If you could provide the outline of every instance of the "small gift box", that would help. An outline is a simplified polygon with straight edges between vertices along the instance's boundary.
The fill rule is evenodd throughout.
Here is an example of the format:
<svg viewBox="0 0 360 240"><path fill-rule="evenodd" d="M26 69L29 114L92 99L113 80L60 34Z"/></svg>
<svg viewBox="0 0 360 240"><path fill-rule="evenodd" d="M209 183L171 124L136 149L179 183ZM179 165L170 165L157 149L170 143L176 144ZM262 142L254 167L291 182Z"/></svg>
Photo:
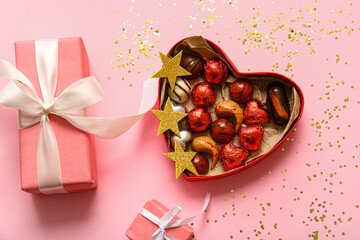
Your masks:
<svg viewBox="0 0 360 240"><path fill-rule="evenodd" d="M139 213L134 220L126 232L126 236L133 240L141 240L150 239L155 232L159 229L158 225L148 219L140 213ZM166 232L173 237L178 240L190 240L193 236L194 230L190 225L186 224L176 228L169 228ZM156 200L150 200L144 205L144 209L150 212L160 219L162 217L170 210ZM177 216L173 218L176 220L181 219Z"/></svg>
<svg viewBox="0 0 360 240"><path fill-rule="evenodd" d="M207 192L203 206L201 212L193 216L184 219L180 219L177 215L181 212L181 207L176 206L169 210L157 200L151 200L146 203L140 213L136 216L134 220L126 232L126 236L132 240L144 240L148 239L155 240L160 240L164 239L173 240L189 240L193 238L194 234L194 229L188 224L205 211L210 201L210 194L211 193Z"/></svg>

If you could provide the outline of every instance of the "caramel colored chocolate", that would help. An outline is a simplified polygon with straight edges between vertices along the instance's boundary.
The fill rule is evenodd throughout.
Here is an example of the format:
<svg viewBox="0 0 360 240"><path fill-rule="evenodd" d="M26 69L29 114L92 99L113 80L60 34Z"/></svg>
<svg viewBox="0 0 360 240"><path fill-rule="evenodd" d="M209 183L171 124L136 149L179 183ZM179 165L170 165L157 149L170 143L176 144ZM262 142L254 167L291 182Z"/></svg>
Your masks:
<svg viewBox="0 0 360 240"><path fill-rule="evenodd" d="M290 115L289 110L287 104L287 99L285 90L281 86L277 85L272 85L268 90L268 95L267 100L270 107L272 116L276 124L281 125L283 125L287 123L289 119Z"/></svg>
<svg viewBox="0 0 360 240"><path fill-rule="evenodd" d="M184 56L181 61L180 65L193 75L186 76L185 78L189 80L195 79L200 76L201 73L203 68L203 65L200 59L200 58L192 56Z"/></svg>

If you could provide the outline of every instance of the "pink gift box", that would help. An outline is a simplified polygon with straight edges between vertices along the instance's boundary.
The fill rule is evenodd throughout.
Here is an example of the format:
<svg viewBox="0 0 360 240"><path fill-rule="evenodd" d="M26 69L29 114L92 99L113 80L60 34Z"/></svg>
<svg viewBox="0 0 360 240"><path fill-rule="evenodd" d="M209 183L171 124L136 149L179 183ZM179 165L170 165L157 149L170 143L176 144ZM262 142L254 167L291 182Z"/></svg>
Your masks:
<svg viewBox="0 0 360 240"><path fill-rule="evenodd" d="M149 239L154 233L160 227L149 220L139 213L134 220L126 232L126 236L132 240L144 240ZM187 224L179 227L173 228L169 228L165 229L166 233L178 240L189 240L193 238L194 232L193 228ZM160 219L166 213L170 210L156 200L150 200L145 204L144 208L152 213ZM174 220L181 219L175 215Z"/></svg>
<svg viewBox="0 0 360 240"><path fill-rule="evenodd" d="M95 156L93 136L74 127L65 120L57 116L49 114L51 124L56 136L60 157L62 180L65 190L69 192L75 192L89 189L97 187L97 180ZM82 39L78 38L65 38L59 39L58 46L58 76L57 87L55 97L59 95L62 91L72 83L89 75L89 67L87 54ZM21 184L21 189L27 192L34 193L40 193L38 186L37 165L37 143L39 128L39 123L31 127L20 130L19 136L20 148ZM22 41L15 43L16 57L16 66L33 84L39 96L42 97L38 79L35 55L35 41Z"/></svg>

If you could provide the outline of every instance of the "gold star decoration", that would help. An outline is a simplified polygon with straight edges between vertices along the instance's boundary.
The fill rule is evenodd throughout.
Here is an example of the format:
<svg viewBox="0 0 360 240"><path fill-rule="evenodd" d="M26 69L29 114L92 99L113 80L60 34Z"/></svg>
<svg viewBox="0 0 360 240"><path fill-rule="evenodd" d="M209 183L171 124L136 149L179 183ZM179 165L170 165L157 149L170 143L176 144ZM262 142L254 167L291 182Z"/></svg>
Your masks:
<svg viewBox="0 0 360 240"><path fill-rule="evenodd" d="M163 64L163 67L150 78L157 78L157 77L161 78L165 77L167 78L171 88L171 90L173 90L175 85L176 79L179 76L187 76L192 74L180 66L180 64L182 55L182 51L180 51L177 55L172 58L167 57L167 56L160 52L160 57Z"/></svg>
<svg viewBox="0 0 360 240"><path fill-rule="evenodd" d="M175 162L176 174L176 179L182 174L185 169L189 170L197 176L198 176L197 170L196 169L191 161L197 153L195 152L184 152L184 151L180 144L175 140L175 152L162 153L169 158Z"/></svg>
<svg viewBox="0 0 360 240"><path fill-rule="evenodd" d="M180 132L178 126L178 122L182 119L187 116L187 113L175 112L173 109L169 98L168 97L164 110L151 110L156 116L160 121L160 123L157 135L159 136L162 133L170 129L173 132L180 137L181 137Z"/></svg>

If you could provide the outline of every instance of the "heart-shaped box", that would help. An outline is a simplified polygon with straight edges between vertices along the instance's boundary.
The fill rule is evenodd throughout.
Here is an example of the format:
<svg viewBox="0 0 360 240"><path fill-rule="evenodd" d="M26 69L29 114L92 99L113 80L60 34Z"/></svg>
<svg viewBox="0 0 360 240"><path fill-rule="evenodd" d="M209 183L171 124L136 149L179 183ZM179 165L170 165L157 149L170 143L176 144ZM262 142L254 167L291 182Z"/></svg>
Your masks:
<svg viewBox="0 0 360 240"><path fill-rule="evenodd" d="M264 138L262 141L261 151L250 153L249 159L241 166L228 171L225 171L221 163L217 163L215 168L210 170L208 174L196 176L188 172L183 174L187 181L193 181L217 179L231 175L247 169L255 165L264 159L277 149L286 139L295 128L301 117L304 105L304 96L299 86L292 80L280 74L271 72L259 72L245 73L239 72L233 63L221 48L211 41L199 36L193 36L181 40L173 46L167 55L171 57L175 56L178 52L183 51L182 57L189 55L200 57L204 62L213 58L221 58L227 65L229 70L229 74L225 84L229 84L238 79L250 82L254 87L254 94L253 98L258 98L264 105L266 101L268 86L278 83L282 85L286 93L288 105L290 109L290 118L286 125L278 126L272 119L267 123L263 125L265 130ZM163 109L168 96L167 89L169 86L165 78L160 78L159 101L159 108ZM214 112L215 106L221 99L226 100L229 94L224 86L215 86L218 95L217 100L213 106L207 107L213 118L217 118ZM168 131L163 134L163 136L169 151L173 151L170 142L171 133ZM183 104L186 109L191 110L194 106L190 99ZM201 76L198 79L189 81L191 86L204 81ZM183 119L179 124L180 130L186 127ZM201 134L195 134L195 136L201 136L205 135L210 136L209 130ZM236 137L232 141L239 144ZM244 109L244 103L239 105ZM191 152L191 146L186 149Z"/></svg>

